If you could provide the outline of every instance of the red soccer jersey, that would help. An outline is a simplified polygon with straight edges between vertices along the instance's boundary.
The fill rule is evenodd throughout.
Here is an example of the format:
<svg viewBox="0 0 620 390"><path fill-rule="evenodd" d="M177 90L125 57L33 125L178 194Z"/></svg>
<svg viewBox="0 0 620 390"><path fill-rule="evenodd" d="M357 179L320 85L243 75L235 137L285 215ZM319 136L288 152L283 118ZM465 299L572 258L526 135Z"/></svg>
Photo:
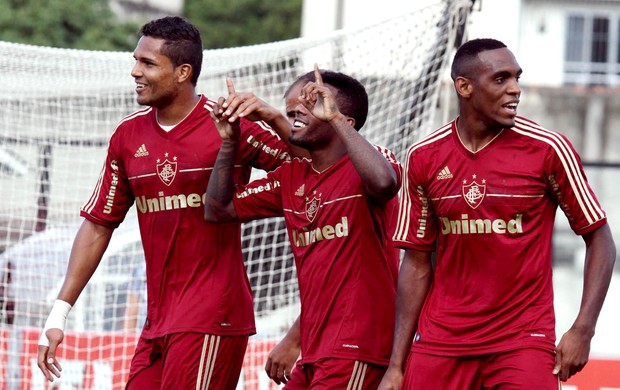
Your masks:
<svg viewBox="0 0 620 390"><path fill-rule="evenodd" d="M604 224L606 218L587 182L579 157L568 140L560 134L546 130L526 119L517 117L515 126L502 132L484 148L474 153L465 148L458 137L455 120L410 147L407 158L407 172L395 236L396 246L426 251L438 250L432 286L422 310L413 348L419 351L449 356L470 355L503 351L521 347L555 348L555 324L552 283L552 234L556 209L560 205L576 234L584 234Z"/></svg>
<svg viewBox="0 0 620 390"><path fill-rule="evenodd" d="M147 108L128 116L118 125L111 138L105 164L93 194L81 211L82 216L96 223L115 228L119 225L135 200L146 259L148 308L143 337L153 338L176 332L200 332L221 335L253 334L255 330L251 289L246 275L242 258L239 223L213 224L204 221L204 198L205 188L221 144L221 138L209 114L214 103L202 96L195 109L171 131L166 132L158 125L154 108ZM247 183L252 166L269 170L279 166L288 156L285 145L264 123L254 123L242 119L242 133L235 175L238 182Z"/></svg>
<svg viewBox="0 0 620 390"><path fill-rule="evenodd" d="M393 231L398 204L396 197L384 204L378 203L367 196L364 184L347 155L320 174L313 169L309 160L294 159L269 174L266 178L253 182L236 193L234 203L238 216L244 221L271 216L284 216L296 263L302 309L300 320L302 361L307 364L326 357L354 359L377 364L387 364L390 354L394 322L395 289L399 258L390 238ZM400 183L401 167L389 151L379 148L394 167Z"/></svg>

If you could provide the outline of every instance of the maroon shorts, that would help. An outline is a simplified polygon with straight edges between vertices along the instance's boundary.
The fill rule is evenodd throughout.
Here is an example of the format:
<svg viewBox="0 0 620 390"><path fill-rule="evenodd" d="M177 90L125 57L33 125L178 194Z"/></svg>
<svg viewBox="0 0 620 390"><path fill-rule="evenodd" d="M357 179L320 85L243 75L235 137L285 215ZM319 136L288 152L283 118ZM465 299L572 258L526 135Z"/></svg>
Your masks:
<svg viewBox="0 0 620 390"><path fill-rule="evenodd" d="M297 364L291 374L291 378L284 387L284 390L301 390L310 389L314 390L327 389L376 390L386 370L386 366L377 365L349 359L345 359L327 358L308 364Z"/></svg>
<svg viewBox="0 0 620 390"><path fill-rule="evenodd" d="M554 352L547 350L532 348L527 348L499 353L466 357L445 357L412 352L409 356L401 389L437 389L450 390L473 389L522 389L555 390L560 389L559 378L552 373L555 362Z"/></svg>
<svg viewBox="0 0 620 390"><path fill-rule="evenodd" d="M235 390L239 378L248 341L248 336L220 336L196 333L178 333L155 339L146 339L141 337L138 342L134 356L131 363L127 390L174 389L200 389Z"/></svg>

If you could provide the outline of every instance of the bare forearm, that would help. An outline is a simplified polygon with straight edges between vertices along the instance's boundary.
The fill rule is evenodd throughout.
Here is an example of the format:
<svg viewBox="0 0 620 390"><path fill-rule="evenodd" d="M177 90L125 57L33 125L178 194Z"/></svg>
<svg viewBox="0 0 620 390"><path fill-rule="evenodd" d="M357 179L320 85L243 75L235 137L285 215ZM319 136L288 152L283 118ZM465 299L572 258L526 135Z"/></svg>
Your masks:
<svg viewBox="0 0 620 390"><path fill-rule="evenodd" d="M75 238L71 252L66 276L58 296L59 299L73 305L92 276L98 266L107 247L112 234L113 229L107 228L89 221L85 220L81 226Z"/></svg>
<svg viewBox="0 0 620 390"><path fill-rule="evenodd" d="M286 340L287 339L291 342L297 345L300 345L301 341L300 319L299 315L294 323L293 323L285 336Z"/></svg>
<svg viewBox="0 0 620 390"><path fill-rule="evenodd" d="M397 176L392 166L383 155L348 123L343 115L339 115L330 122L346 146L348 155L360 176L365 183L370 193L376 197L384 199L388 199L397 194L399 188Z"/></svg>
<svg viewBox="0 0 620 390"><path fill-rule="evenodd" d="M612 275L615 261L616 254L615 245L608 225L605 225L590 234L583 237L586 242L586 255L584 271L584 285L581 304L578 316L573 327L580 329L589 334L589 338L593 336L596 323L606 296Z"/></svg>
<svg viewBox="0 0 620 390"><path fill-rule="evenodd" d="M238 140L225 139L218 153L215 165L211 174L206 191L205 204L205 220L213 222L223 222L236 219L236 215L232 201L234 193L234 162L237 154L238 144Z"/></svg>
<svg viewBox="0 0 620 390"><path fill-rule="evenodd" d="M430 253L407 251L399 273L396 303L396 318L393 347L389 365L396 368L402 372L404 371L404 365L409 352L418 323L419 318L421 311L432 281L432 268L430 258Z"/></svg>

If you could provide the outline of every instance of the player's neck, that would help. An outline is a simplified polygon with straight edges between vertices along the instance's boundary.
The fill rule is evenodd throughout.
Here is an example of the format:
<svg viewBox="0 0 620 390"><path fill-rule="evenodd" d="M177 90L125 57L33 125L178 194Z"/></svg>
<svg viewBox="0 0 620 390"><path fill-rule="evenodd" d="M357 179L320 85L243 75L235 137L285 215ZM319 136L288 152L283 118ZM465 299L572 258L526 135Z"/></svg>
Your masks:
<svg viewBox="0 0 620 390"><path fill-rule="evenodd" d="M340 145L334 145L330 148L323 148L309 151L312 161L312 166L314 170L320 173L324 171L330 167L342 158L346 154L346 150L344 147L340 147Z"/></svg>
<svg viewBox="0 0 620 390"><path fill-rule="evenodd" d="M184 98L178 97L176 99L173 103L165 107L159 108L156 109L156 115L158 123L165 126L170 126L178 124L192 112L200 100L200 95L192 94Z"/></svg>
<svg viewBox="0 0 620 390"><path fill-rule="evenodd" d="M482 123L469 123L462 120L462 117L459 117L456 122L456 128L458 137L464 147L474 153L479 151L488 145L501 134L504 129L503 127L494 127L492 128L487 126Z"/></svg>

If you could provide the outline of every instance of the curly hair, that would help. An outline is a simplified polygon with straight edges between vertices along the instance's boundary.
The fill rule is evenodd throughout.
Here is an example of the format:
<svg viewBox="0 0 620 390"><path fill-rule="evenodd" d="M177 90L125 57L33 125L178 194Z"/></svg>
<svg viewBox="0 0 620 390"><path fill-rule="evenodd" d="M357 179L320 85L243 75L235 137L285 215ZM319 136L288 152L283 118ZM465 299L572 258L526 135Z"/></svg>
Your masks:
<svg viewBox="0 0 620 390"><path fill-rule="evenodd" d="M343 114L352 118L355 120L354 128L359 131L365 123L367 118L369 105L368 100L368 96L365 88L359 81L352 77L342 73L328 70L319 70L324 84L328 84L337 90L336 101L338 108ZM295 86L300 83L314 82L315 78L314 71L310 71L297 79L286 91L284 96L286 97Z"/></svg>
<svg viewBox="0 0 620 390"><path fill-rule="evenodd" d="M140 30L140 35L165 40L161 53L169 58L175 67L184 64L189 64L192 68L192 75L191 82L195 86L201 71L203 56L203 50L201 38L198 29L185 18L177 16L169 16L147 22Z"/></svg>

